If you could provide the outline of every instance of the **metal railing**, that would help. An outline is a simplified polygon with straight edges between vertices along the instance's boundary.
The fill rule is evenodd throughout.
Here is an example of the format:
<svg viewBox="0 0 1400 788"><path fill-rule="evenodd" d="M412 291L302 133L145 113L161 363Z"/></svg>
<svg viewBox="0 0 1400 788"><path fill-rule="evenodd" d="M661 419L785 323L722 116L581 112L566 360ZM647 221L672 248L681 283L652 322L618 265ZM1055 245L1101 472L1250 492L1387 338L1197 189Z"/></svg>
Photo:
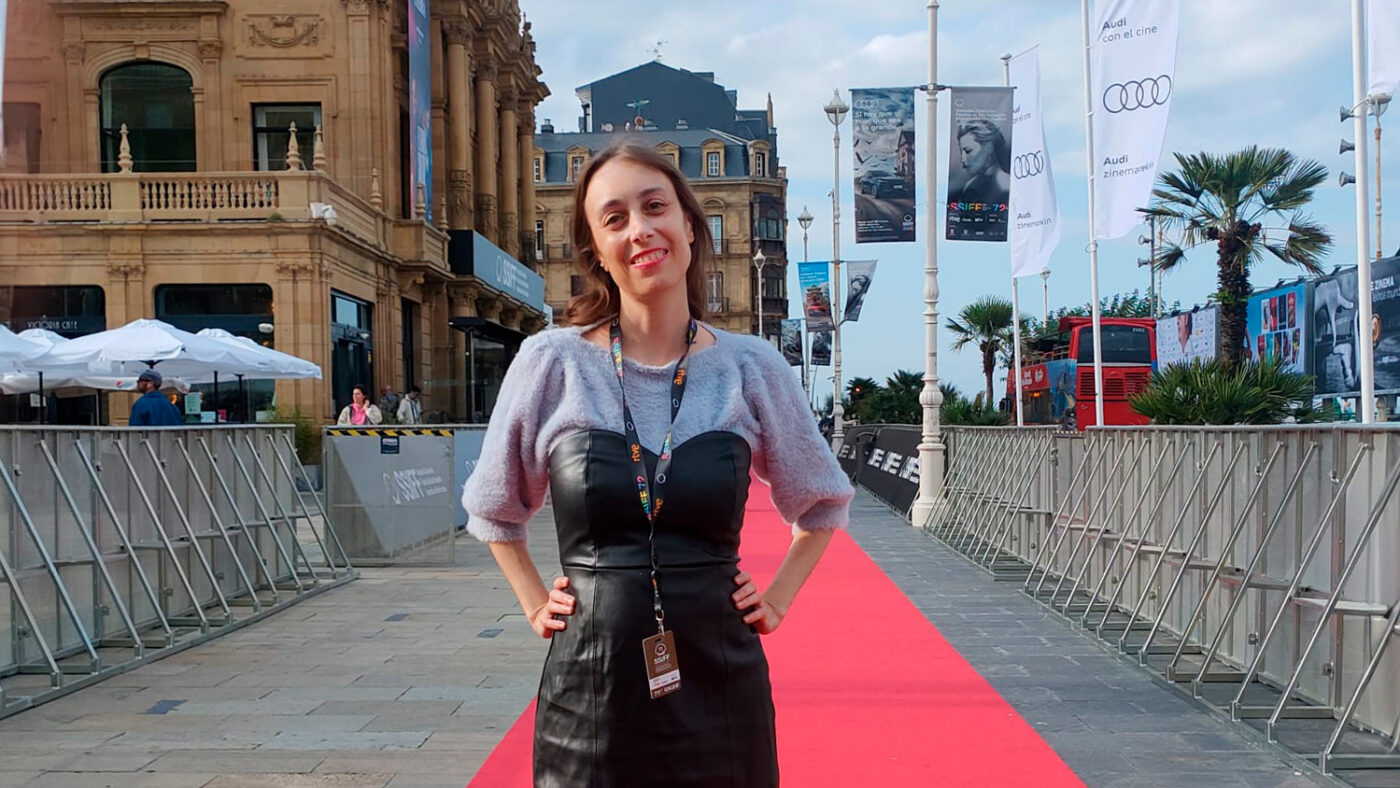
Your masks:
<svg viewBox="0 0 1400 788"><path fill-rule="evenodd" d="M1080 435L1037 428L949 428L946 496L921 526L999 578L1020 581L1028 594L1197 698L1318 763L1322 771L1400 767L1400 522L1400 429L1353 425L1283 426L1273 427L1162 427L1094 429Z"/></svg>
<svg viewBox="0 0 1400 788"><path fill-rule="evenodd" d="M300 492L297 481L311 487L292 445L290 425L161 429L0 427L0 668L0 718L252 622L311 594L353 579L354 573L319 498Z"/></svg>

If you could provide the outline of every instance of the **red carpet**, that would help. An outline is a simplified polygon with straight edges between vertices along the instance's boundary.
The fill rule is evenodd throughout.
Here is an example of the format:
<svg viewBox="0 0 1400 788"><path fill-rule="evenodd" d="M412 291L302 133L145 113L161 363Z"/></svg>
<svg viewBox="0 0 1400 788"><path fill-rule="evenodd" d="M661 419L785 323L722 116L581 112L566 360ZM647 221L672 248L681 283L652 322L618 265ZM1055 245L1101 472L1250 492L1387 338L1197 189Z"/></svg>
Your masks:
<svg viewBox="0 0 1400 788"><path fill-rule="evenodd" d="M839 532L779 631L763 640L770 661L777 716L780 769L785 787L983 786L1082 787L1082 783L1038 735L951 646L848 535ZM764 585L780 563L791 535L774 510L764 487L755 481L744 531L743 566ZM534 706L529 706L470 783L470 788L529 788Z"/></svg>

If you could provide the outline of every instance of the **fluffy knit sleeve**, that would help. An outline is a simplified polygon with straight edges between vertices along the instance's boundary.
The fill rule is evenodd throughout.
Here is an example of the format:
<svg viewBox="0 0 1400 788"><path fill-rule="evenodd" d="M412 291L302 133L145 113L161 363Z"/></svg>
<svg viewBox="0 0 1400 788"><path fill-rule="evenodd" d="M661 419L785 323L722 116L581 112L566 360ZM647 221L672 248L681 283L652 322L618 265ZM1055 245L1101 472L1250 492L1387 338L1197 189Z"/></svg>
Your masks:
<svg viewBox="0 0 1400 788"><path fill-rule="evenodd" d="M525 539L525 525L542 506L548 479L548 447L543 444L543 429L550 415L550 403L558 401L562 387L562 372L544 334L527 340L507 370L486 433L476 467L464 486L461 503L468 514L468 531L479 540L487 542L520 541Z"/></svg>
<svg viewBox="0 0 1400 788"><path fill-rule="evenodd" d="M809 408L800 383L782 356L767 343L754 340L746 343L752 350L751 362L759 374L748 378L746 397L759 422L759 446L752 461L755 473L771 486L773 503L784 520L802 530L841 529L848 525L853 488L821 434Z"/></svg>

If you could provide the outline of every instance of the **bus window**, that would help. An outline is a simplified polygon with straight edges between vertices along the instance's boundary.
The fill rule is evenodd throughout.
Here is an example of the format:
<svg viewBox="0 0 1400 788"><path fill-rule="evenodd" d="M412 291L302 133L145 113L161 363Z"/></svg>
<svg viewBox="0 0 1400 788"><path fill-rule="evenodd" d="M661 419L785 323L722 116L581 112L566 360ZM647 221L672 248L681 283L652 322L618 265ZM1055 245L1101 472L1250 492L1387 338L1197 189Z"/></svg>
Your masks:
<svg viewBox="0 0 1400 788"><path fill-rule="evenodd" d="M1105 364L1150 364L1152 360L1152 338L1150 332L1143 326L1101 325L1101 340ZM1084 326L1080 328L1078 355L1077 360L1082 363L1094 363L1092 327Z"/></svg>

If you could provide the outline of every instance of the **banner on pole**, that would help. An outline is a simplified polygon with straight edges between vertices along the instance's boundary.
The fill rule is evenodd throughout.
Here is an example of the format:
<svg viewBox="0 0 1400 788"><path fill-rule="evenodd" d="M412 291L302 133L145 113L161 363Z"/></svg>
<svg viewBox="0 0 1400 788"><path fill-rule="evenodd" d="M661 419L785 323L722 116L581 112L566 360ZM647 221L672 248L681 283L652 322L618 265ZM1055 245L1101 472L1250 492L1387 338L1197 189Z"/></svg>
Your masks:
<svg viewBox="0 0 1400 788"><path fill-rule="evenodd" d="M1009 232L1012 278L1037 275L1048 269L1050 260L1060 240L1060 216L1055 191L1050 156L1045 141L1043 117L1040 106L1040 75L1037 46L1010 60L1010 83L1015 88L1012 121L1013 135L1011 172L1014 187L1010 196L1011 215Z"/></svg>
<svg viewBox="0 0 1400 788"><path fill-rule="evenodd" d="M810 353L812 366L831 366L832 332L828 331L813 332Z"/></svg>
<svg viewBox="0 0 1400 788"><path fill-rule="evenodd" d="M1117 239L1135 230L1144 219L1137 209L1147 206L1159 166L1174 88L1178 34L1179 0L1098 0L1091 44L1091 86L1095 192L1094 209L1096 239Z"/></svg>
<svg viewBox="0 0 1400 788"><path fill-rule="evenodd" d="M803 311L806 320L807 330L811 332L834 330L830 292L830 264L826 262L799 262L799 283L802 291Z"/></svg>
<svg viewBox="0 0 1400 788"><path fill-rule="evenodd" d="M1367 0L1366 9L1368 71L1368 95L1386 94L1394 97L1400 86L1400 0Z"/></svg>
<svg viewBox="0 0 1400 788"><path fill-rule="evenodd" d="M801 366L804 362L802 327L803 319L785 319L781 321L781 352L791 366Z"/></svg>
<svg viewBox="0 0 1400 788"><path fill-rule="evenodd" d="M408 31L410 123L411 204L416 204L420 190L424 199L425 211L424 221L431 223L434 203L432 186L431 69L428 0L411 0L408 5Z"/></svg>
<svg viewBox="0 0 1400 788"><path fill-rule="evenodd" d="M841 318L843 322L853 322L858 320L866 295L872 283L877 261L873 260L849 261L845 263L847 277L846 288L847 295Z"/></svg>
<svg viewBox="0 0 1400 788"><path fill-rule="evenodd" d="M854 168L855 220L855 243L886 242L910 242L915 240L915 128L913 90L909 88L892 89L852 89L852 144Z"/></svg>
<svg viewBox="0 0 1400 788"><path fill-rule="evenodd" d="M991 88L953 88L952 93L951 128L952 141L950 146L946 228L946 239L955 240L1002 242L1007 240L1007 221L1011 189L1013 92L1010 87Z"/></svg>

